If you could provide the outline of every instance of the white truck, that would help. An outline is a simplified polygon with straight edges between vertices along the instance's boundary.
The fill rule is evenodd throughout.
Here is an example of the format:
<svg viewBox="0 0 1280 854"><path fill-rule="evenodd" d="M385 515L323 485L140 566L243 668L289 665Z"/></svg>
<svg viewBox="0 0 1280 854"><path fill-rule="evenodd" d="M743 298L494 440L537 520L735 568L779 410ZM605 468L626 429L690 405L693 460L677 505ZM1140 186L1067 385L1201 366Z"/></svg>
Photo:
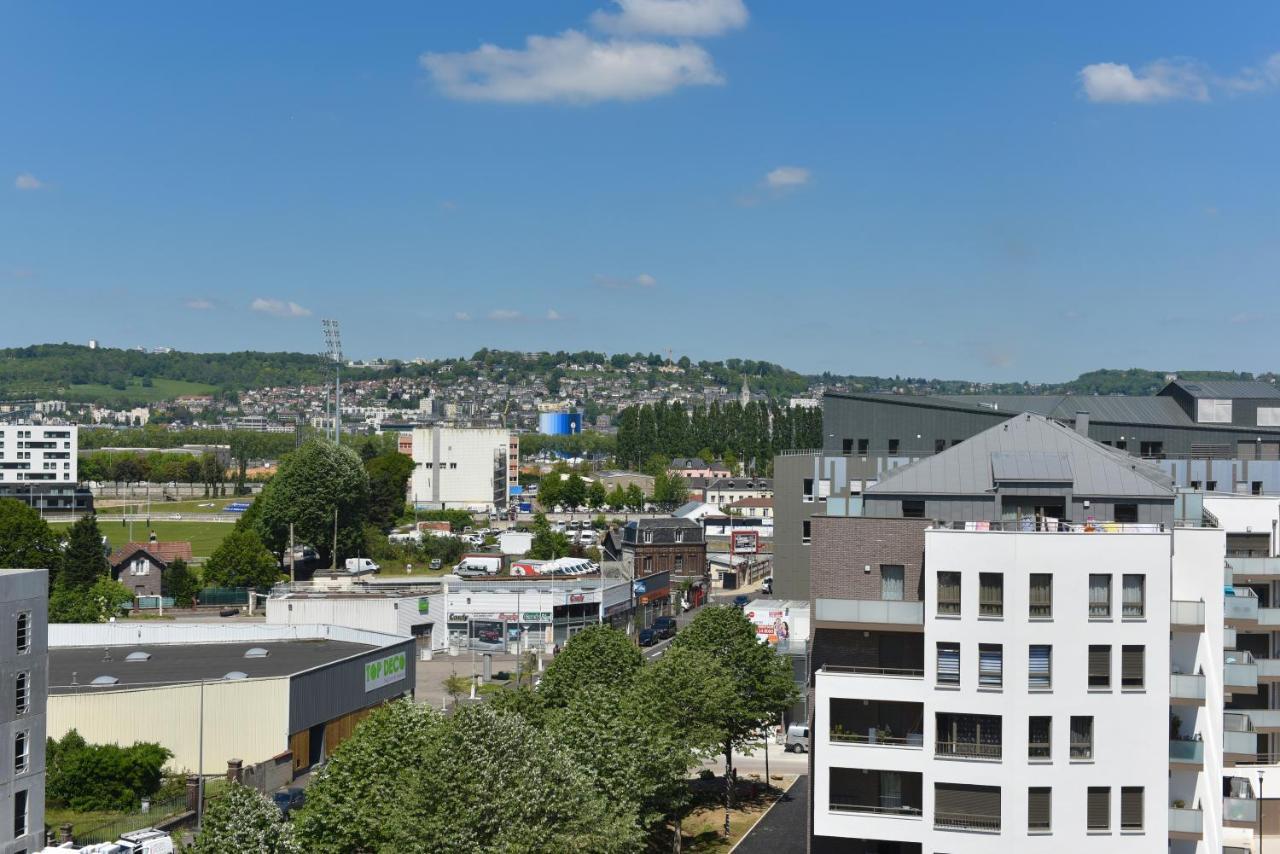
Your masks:
<svg viewBox="0 0 1280 854"><path fill-rule="evenodd" d="M345 562L345 568L347 572L352 574L375 573L380 570L380 566L370 558L348 558Z"/></svg>
<svg viewBox="0 0 1280 854"><path fill-rule="evenodd" d="M167 833L150 828L122 834L116 842L95 844L76 849L69 843L54 847L45 847L40 854L63 854L73 851L83 854L173 854L175 847L171 836Z"/></svg>
<svg viewBox="0 0 1280 854"><path fill-rule="evenodd" d="M461 577L494 576L500 574L503 564L503 559L502 555L480 554L464 554L455 570L455 574Z"/></svg>

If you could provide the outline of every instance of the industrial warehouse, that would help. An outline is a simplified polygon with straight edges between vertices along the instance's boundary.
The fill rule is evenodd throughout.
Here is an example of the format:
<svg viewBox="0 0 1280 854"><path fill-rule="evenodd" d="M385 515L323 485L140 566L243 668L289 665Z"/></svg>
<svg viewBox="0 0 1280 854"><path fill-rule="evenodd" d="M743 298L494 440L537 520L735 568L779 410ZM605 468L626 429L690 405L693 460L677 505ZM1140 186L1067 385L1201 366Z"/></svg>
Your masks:
<svg viewBox="0 0 1280 854"><path fill-rule="evenodd" d="M385 702L414 694L413 638L334 626L316 625L110 623L50 625L48 735L58 739L74 728L91 743L157 742L172 752L171 768L216 775L234 758L279 786L329 756L368 712Z"/></svg>

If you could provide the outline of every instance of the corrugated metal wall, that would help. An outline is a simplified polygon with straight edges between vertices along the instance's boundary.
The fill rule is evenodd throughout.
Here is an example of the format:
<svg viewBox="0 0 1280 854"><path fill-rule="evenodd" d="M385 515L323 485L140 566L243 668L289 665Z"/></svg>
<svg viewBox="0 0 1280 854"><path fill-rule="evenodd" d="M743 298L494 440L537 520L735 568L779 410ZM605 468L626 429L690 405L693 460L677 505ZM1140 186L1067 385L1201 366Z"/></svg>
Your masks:
<svg viewBox="0 0 1280 854"><path fill-rule="evenodd" d="M415 641L407 638L403 643L386 647L332 664L322 666L293 676L289 690L290 695L288 733L294 733L306 728L327 722L361 708L398 697L407 692L412 693L415 685ZM366 663L385 658L402 651L406 657L404 678L366 693L364 667Z"/></svg>
<svg viewBox="0 0 1280 854"><path fill-rule="evenodd" d="M201 691L198 683L132 690L59 694L48 697L47 734L58 739L74 728L89 742L129 744L141 741L158 742L175 754L168 765L176 770L197 771L201 739L200 712ZM204 720L203 731L204 773L215 774L225 771L227 759L240 758L246 765L263 761L288 749L289 678L274 678L205 683L204 690Z"/></svg>

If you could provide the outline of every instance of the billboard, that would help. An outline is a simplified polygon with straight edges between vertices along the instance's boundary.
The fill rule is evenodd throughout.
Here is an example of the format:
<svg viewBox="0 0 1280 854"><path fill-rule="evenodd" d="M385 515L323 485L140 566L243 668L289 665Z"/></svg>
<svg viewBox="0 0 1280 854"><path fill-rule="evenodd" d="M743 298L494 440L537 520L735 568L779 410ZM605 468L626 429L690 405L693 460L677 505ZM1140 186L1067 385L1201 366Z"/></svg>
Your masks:
<svg viewBox="0 0 1280 854"><path fill-rule="evenodd" d="M746 611L747 618L754 624L758 641L772 645L787 642L790 638L792 626L787 611L780 609L763 609Z"/></svg>
<svg viewBox="0 0 1280 854"><path fill-rule="evenodd" d="M365 678L364 691L368 692L392 683L405 679L406 671L406 653L402 651L381 659L368 662L364 665Z"/></svg>
<svg viewBox="0 0 1280 854"><path fill-rule="evenodd" d="M506 628L504 622L500 620L488 620L472 619L468 625L469 648L474 650L491 651L500 651L505 649Z"/></svg>
<svg viewBox="0 0 1280 854"><path fill-rule="evenodd" d="M582 433L582 414L578 412L553 412L551 413L541 413L539 417L539 433L546 435L574 435Z"/></svg>
<svg viewBox="0 0 1280 854"><path fill-rule="evenodd" d="M735 531L731 533L731 552L738 554L753 554L758 552L758 538L759 536L757 531Z"/></svg>

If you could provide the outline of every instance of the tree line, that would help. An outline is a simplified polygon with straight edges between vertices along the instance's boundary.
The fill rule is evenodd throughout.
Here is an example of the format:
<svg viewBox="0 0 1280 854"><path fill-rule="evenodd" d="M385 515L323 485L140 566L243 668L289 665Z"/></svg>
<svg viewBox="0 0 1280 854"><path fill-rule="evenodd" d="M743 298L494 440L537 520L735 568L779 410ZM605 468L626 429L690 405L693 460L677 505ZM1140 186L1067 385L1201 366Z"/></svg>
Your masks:
<svg viewBox="0 0 1280 854"><path fill-rule="evenodd" d="M346 854L383 851L445 851L467 854L496 851L518 854L563 851L635 854L648 850L680 850L682 822L696 803L690 776L705 760L721 755L727 760L723 791L729 807L738 795L731 757L753 743L798 696L788 661L757 641L754 628L740 611L711 606L679 634L665 656L648 662L625 634L608 627L591 627L576 635L550 665L537 689L497 690L485 704L456 704L452 715L402 699L375 710L335 752L308 790L306 803L286 833L277 833L264 797L242 793L211 807L195 848L200 852L240 851L249 854ZM369 820L370 805L376 805L377 820Z"/></svg>
<svg viewBox="0 0 1280 854"><path fill-rule="evenodd" d="M773 457L784 450L799 448L819 448L822 444L822 412L818 408L784 407L777 404L753 401L744 406L738 402L686 408L682 405L661 401L625 409L618 416L617 459L623 466L640 467L655 454L667 457L693 457L710 453L713 459L731 454L755 474L763 475L771 470Z"/></svg>

